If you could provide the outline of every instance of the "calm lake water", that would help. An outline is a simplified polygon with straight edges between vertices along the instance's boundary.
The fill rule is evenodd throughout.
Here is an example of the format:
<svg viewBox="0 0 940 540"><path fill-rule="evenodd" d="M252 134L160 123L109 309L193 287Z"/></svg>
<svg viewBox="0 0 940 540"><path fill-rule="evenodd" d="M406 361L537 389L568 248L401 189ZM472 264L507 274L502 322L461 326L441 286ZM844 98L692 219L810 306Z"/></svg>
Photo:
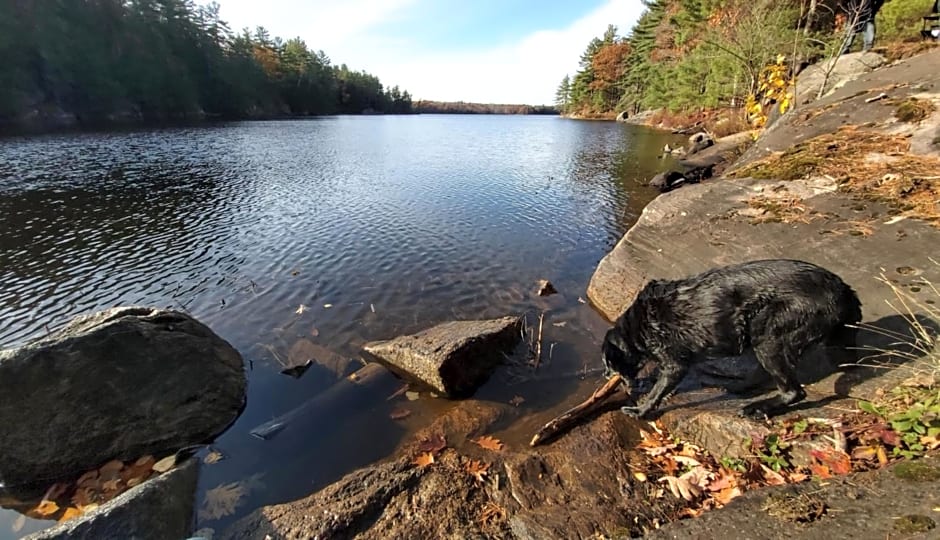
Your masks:
<svg viewBox="0 0 940 540"><path fill-rule="evenodd" d="M13 346L60 326L74 315L117 305L142 304L188 310L239 349L249 367L249 403L242 417L214 445L227 459L201 468L199 505L207 489L239 481L246 491L235 516L200 520L200 526L220 529L256 507L304 496L358 467L380 459L452 404L425 394L411 402L403 395L388 399L403 384L389 374L370 395L359 395L328 414L306 414L270 441L250 437L249 430L308 401L360 366L362 342L413 332L446 320L526 314L530 323L546 311L543 341L550 354L531 378L502 368L475 398L507 401L521 395L520 413L547 419L583 386L597 383L565 375L599 366L599 341L606 324L582 299L594 266L633 222L654 194L642 184L668 164L656 158L663 145L677 138L638 127L546 117L497 116L412 116L404 117L336 117L293 121L230 123L187 128L0 138L0 346ZM315 365L299 379L281 374L281 363L310 351L327 365ZM0 538L13 538L51 524L29 520L17 535L12 531L19 514L0 510ZM546 298L534 296L536 280L550 278L562 294ZM529 438L508 421L499 435L509 442ZM405 407L412 413L396 421L388 415Z"/></svg>

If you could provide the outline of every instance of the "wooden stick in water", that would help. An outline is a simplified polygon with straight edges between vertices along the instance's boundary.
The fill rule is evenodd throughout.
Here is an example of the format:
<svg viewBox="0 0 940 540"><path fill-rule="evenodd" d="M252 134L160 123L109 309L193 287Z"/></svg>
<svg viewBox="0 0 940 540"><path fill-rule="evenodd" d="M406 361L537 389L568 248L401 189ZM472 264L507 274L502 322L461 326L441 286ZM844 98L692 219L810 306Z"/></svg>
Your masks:
<svg viewBox="0 0 940 540"><path fill-rule="evenodd" d="M541 353L542 333L543 322L544 316L544 312L540 314L539 321L538 335L535 347L534 369L538 369L540 362Z"/></svg>
<svg viewBox="0 0 940 540"><path fill-rule="evenodd" d="M619 374L614 374L604 385L599 388L586 400L580 404L566 411L561 415L546 423L535 435L530 442L530 446L535 446L561 432L569 428L589 410L595 405L604 401L616 393L623 379Z"/></svg>

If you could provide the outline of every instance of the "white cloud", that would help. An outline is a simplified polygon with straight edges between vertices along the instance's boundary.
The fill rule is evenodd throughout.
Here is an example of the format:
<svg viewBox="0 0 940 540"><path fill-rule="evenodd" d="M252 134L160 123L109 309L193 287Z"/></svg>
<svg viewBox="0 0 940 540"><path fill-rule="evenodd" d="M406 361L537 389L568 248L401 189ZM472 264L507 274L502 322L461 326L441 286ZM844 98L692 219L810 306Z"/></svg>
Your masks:
<svg viewBox="0 0 940 540"><path fill-rule="evenodd" d="M229 23L234 32L246 27L254 31L255 26L265 26L273 35L287 39L299 36L316 49L322 49L329 55L336 54L331 49L343 47L376 25L386 23L418 0L263 0L216 0L220 5L220 17Z"/></svg>
<svg viewBox="0 0 940 540"><path fill-rule="evenodd" d="M407 40L391 40L374 30L380 25L386 27L398 17L404 15L417 0L346 0L327 3L319 0L266 0L263 12L259 13L257 0L221 0L223 19L229 20L236 29L246 24L264 24L275 35L286 37L299 35L315 48L324 50L335 61L376 74L387 85L398 85L410 91L415 98L455 101L548 104L553 101L555 89L565 74L574 74L580 57L591 38L600 36L609 24L616 24L622 33L630 28L644 9L640 0L611 0L563 28L540 30L524 36L514 42L470 52L422 50ZM268 13L273 21L264 22Z"/></svg>
<svg viewBox="0 0 940 540"><path fill-rule="evenodd" d="M609 0L608 2L562 29L536 31L514 43L479 51L463 53L436 53L432 51L387 50L378 56L361 55L349 50L351 56L358 57L356 62L348 62L377 74L382 80L405 87L417 98L451 101L461 100L479 102L547 104L553 102L555 89L565 74L573 74L577 69L580 56L592 38L600 36L609 24L616 24L622 33L632 27L644 8L639 0Z"/></svg>

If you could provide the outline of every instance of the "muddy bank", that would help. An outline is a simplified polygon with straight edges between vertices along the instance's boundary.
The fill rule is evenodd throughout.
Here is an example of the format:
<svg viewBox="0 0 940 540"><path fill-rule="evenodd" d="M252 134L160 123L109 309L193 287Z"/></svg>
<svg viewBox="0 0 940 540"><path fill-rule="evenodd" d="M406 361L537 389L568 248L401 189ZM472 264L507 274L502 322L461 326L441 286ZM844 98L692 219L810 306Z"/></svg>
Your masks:
<svg viewBox="0 0 940 540"><path fill-rule="evenodd" d="M316 494L296 502L262 508L225 531L221 538L337 538L571 538L635 536L651 528L652 520L664 521L670 503L650 504L655 485L639 482L633 472L643 466L635 450L637 425L618 411L607 411L545 448L529 449L522 443L483 447L476 442L515 410L511 405L465 401L435 421L400 449L395 459L356 471ZM433 462L413 462L413 458L433 455Z"/></svg>

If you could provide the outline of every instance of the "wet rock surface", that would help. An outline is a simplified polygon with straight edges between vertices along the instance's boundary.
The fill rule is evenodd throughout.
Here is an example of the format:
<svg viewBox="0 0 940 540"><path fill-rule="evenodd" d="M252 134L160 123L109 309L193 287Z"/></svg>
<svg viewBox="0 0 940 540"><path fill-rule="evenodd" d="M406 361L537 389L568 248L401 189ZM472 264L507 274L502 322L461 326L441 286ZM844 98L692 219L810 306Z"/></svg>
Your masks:
<svg viewBox="0 0 940 540"><path fill-rule="evenodd" d="M656 487L635 480L631 465L638 424L615 409L605 412L543 448L531 449L522 444L508 444L499 452L486 451L469 442L471 438L490 431L511 407L464 400L403 446L398 459L359 470L318 493L300 501L263 508L225 530L223 539L274 538L507 538L517 539L620 537L638 534L670 501L653 506L648 491ZM420 467L410 463L410 457L422 452L422 441L435 436L443 436L448 446L431 465ZM468 459L490 465L481 483L465 472Z"/></svg>
<svg viewBox="0 0 940 540"><path fill-rule="evenodd" d="M364 350L388 364L395 370L416 379L441 394L450 397L466 397L488 378L492 371L501 361L505 352L510 352L521 339L522 319L518 317L505 317L500 319L475 321L454 321L441 324L412 335L402 336L388 341L372 342L364 345Z"/></svg>
<svg viewBox="0 0 940 540"><path fill-rule="evenodd" d="M96 467L112 459L132 460L147 454L163 454L190 445L204 442L221 433L240 413L245 401L246 381L240 354L210 329L185 314L148 308L117 308L77 318L60 330L19 348L0 351L0 422L4 427L0 465L0 480L10 486L60 478Z"/></svg>

